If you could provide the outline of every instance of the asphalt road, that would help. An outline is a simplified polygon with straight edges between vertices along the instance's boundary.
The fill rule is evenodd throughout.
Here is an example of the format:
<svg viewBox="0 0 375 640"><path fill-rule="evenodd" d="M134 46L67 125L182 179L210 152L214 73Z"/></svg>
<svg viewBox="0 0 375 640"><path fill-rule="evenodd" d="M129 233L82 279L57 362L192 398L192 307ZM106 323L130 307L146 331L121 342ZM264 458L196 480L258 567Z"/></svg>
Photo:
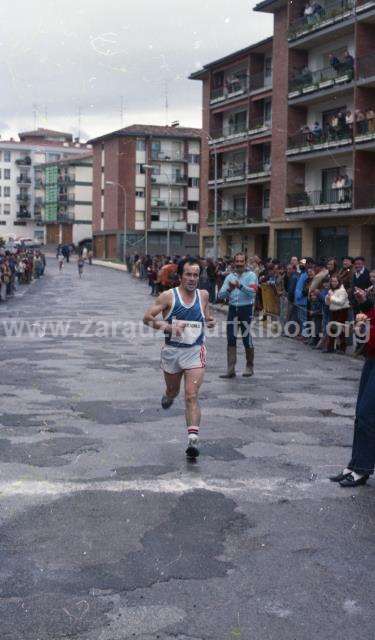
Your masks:
<svg viewBox="0 0 375 640"><path fill-rule="evenodd" d="M226 381L217 378L225 363L225 338L212 336L208 341L208 369L202 392L202 454L197 465L186 463L183 403L179 399L168 413L161 409L162 382L159 368L160 338L134 329L150 299L146 286L121 273L98 267L87 267L80 282L75 265L67 265L60 275L51 259L46 276L8 304L0 306L1 359L0 372L0 636L1 640L56 640L64 637L85 640L234 640L374 640L374 481L354 492L334 486L326 479L346 462L350 453L354 407L361 362L345 357L322 355L288 339L256 339L256 377ZM15 327L23 329L20 337L3 336Z"/></svg>

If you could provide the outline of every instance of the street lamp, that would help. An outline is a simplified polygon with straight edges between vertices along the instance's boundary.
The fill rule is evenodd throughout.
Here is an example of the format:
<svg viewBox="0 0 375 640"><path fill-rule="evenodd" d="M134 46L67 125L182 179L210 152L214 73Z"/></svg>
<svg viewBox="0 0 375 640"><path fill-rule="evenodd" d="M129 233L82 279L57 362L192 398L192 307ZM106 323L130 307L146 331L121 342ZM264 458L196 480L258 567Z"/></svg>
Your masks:
<svg viewBox="0 0 375 640"><path fill-rule="evenodd" d="M172 192L171 183L169 175L165 172L162 172L158 175L162 175L167 178L168 186L169 190L167 214L168 214L167 223L167 247L166 251L168 256L170 256L170 209L172 197ZM142 166L146 169L153 169L158 168L153 165L145 164ZM147 225L147 219L146 223ZM146 206L147 208L147 203ZM147 210L146 213L147 214Z"/></svg>
<svg viewBox="0 0 375 640"><path fill-rule="evenodd" d="M124 224L123 229L124 233L123 250L123 261L125 265L126 263L126 258L127 236L127 193L124 187L118 182L110 181L106 181L105 185L116 186L122 190L124 197Z"/></svg>

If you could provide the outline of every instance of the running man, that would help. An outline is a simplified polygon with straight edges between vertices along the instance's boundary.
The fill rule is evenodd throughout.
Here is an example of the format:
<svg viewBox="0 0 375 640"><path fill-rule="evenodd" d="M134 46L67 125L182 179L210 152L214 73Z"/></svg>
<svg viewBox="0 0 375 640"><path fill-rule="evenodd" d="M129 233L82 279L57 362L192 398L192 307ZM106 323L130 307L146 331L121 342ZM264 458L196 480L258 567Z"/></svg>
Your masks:
<svg viewBox="0 0 375 640"><path fill-rule="evenodd" d="M181 281L180 286L161 293L154 303L146 312L144 318L144 323L157 330L163 330L165 335L165 344L162 349L161 356L161 366L164 372L166 390L161 401L163 409L168 409L179 394L182 377L184 376L186 420L188 432L188 445L186 452L187 457L195 460L199 455L199 432L201 413L198 401L199 390L203 381L206 362L206 353L204 327L214 327L215 321L208 309L208 291L197 290L201 269L199 262L193 258L187 258L179 264L178 271ZM158 319L158 315L162 315L162 319Z"/></svg>
<svg viewBox="0 0 375 640"><path fill-rule="evenodd" d="M83 256L80 256L77 261L78 271L79 277L81 280L82 276L85 262Z"/></svg>

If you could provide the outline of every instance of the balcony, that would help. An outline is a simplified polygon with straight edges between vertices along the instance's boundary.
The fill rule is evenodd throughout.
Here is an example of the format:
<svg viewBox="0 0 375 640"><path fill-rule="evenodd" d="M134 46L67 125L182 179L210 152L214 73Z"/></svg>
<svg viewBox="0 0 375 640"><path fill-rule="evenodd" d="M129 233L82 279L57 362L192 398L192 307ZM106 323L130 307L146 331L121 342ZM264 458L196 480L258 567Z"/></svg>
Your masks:
<svg viewBox="0 0 375 640"><path fill-rule="evenodd" d="M239 79L235 81L226 82L225 86L223 85L219 87L213 88L211 92L210 104L212 105L236 98L244 95L248 93L249 89L249 85L248 78L244 79Z"/></svg>
<svg viewBox="0 0 375 640"><path fill-rule="evenodd" d="M188 176L184 175L175 175L169 176L161 174L159 175L155 174L151 176L151 184L168 185L166 186L173 185L187 185L188 181Z"/></svg>
<svg viewBox="0 0 375 640"><path fill-rule="evenodd" d="M293 99L328 89L337 86L342 86L347 83L350 83L354 78L354 65L342 61L334 68L331 66L314 71L310 71L307 67L297 72L295 77L289 83L289 89L288 98Z"/></svg>
<svg viewBox="0 0 375 640"><path fill-rule="evenodd" d="M293 21L288 30L288 40L291 42L326 28L340 23L353 16L355 12L355 0L332 0L324 2L324 6L319 5L319 10L312 15L300 17Z"/></svg>
<svg viewBox="0 0 375 640"><path fill-rule="evenodd" d="M370 117L366 116L364 120L357 120L356 124L355 143L362 143L371 142L375 140L375 114L373 110L374 115Z"/></svg>
<svg viewBox="0 0 375 640"><path fill-rule="evenodd" d="M185 201L179 200L173 200L169 202L166 200L156 199L152 199L151 204L152 208L169 209L187 209L187 204Z"/></svg>
<svg viewBox="0 0 375 640"><path fill-rule="evenodd" d="M252 137L253 136L257 136L265 134L269 135L271 133L272 121L270 117L261 116L257 118L252 118L252 119L249 125L248 135Z"/></svg>
<svg viewBox="0 0 375 640"><path fill-rule="evenodd" d="M36 189L40 189L44 188L44 183L42 178L35 178L35 187Z"/></svg>
<svg viewBox="0 0 375 640"><path fill-rule="evenodd" d="M17 194L17 201L23 203L27 203L30 201L30 197L29 195L24 193L19 193L21 194Z"/></svg>
<svg viewBox="0 0 375 640"><path fill-rule="evenodd" d="M21 173L21 175L17 177L17 184L26 186L31 185L31 178L27 175L22 175Z"/></svg>
<svg viewBox="0 0 375 640"><path fill-rule="evenodd" d="M151 230L167 231L169 227L169 231L178 231L183 232L187 230L187 225L186 221L175 221L171 220L169 221L165 221L157 220L159 221L151 220Z"/></svg>
<svg viewBox="0 0 375 640"><path fill-rule="evenodd" d="M25 157L17 159L15 163L19 166L30 166L32 161L30 156L25 156Z"/></svg>
<svg viewBox="0 0 375 640"><path fill-rule="evenodd" d="M268 89L272 88L272 74L267 73L266 75L264 71L256 74L252 74L250 77L250 92L259 91Z"/></svg>
<svg viewBox="0 0 375 640"><path fill-rule="evenodd" d="M231 227L236 226L241 226L266 222L267 218L267 210L265 210L261 207L249 207L251 208L238 210L232 209L218 211L217 218L217 224L222 227L225 226ZM211 211L207 219L207 225L214 225L214 213Z"/></svg>
<svg viewBox="0 0 375 640"><path fill-rule="evenodd" d="M299 214L314 213L335 212L341 210L352 210L352 201L353 191L352 187L343 187L336 189L320 190L308 192L289 193L287 196L287 207L284 212L287 214Z"/></svg>
<svg viewBox="0 0 375 640"><path fill-rule="evenodd" d="M247 124L243 123L238 125L232 124L226 124L220 129L213 131L211 140L209 140L209 145L219 144L221 142L237 140L237 139L242 140L243 138L247 138L248 132L248 128Z"/></svg>
<svg viewBox="0 0 375 640"><path fill-rule="evenodd" d="M31 219L31 213L29 210L25 209L20 209L20 210L16 212L16 215L17 219Z"/></svg>
<svg viewBox="0 0 375 640"><path fill-rule="evenodd" d="M75 177L74 177L67 175L60 175L58 178L58 182L59 184L63 184L68 186L75 185Z"/></svg>
<svg viewBox="0 0 375 640"><path fill-rule="evenodd" d="M312 131L304 132L300 132L288 138L288 147L286 153L288 157L296 155L328 150L334 148L337 150L337 148L346 147L352 144L353 138L353 133L351 128L345 128L342 130L320 132L316 134Z"/></svg>
<svg viewBox="0 0 375 640"><path fill-rule="evenodd" d="M365 84L370 78L374 79L375 75L375 52L367 55L360 57L357 62L358 84Z"/></svg>
<svg viewBox="0 0 375 640"><path fill-rule="evenodd" d="M152 161L162 161L169 162L167 161L176 162L188 162L188 158L182 153L176 152L172 153L158 152L152 151L151 157Z"/></svg>
<svg viewBox="0 0 375 640"><path fill-rule="evenodd" d="M56 221L59 223L63 223L70 224L74 223L74 214L66 212L58 212L56 216Z"/></svg>
<svg viewBox="0 0 375 640"><path fill-rule="evenodd" d="M73 205L75 204L75 196L70 194L62 193L60 193L58 197L59 203L66 206Z"/></svg>
<svg viewBox="0 0 375 640"><path fill-rule="evenodd" d="M269 181L271 174L271 164L270 160L263 160L259 162L252 162L248 168L248 172L247 176L248 180L256 182Z"/></svg>

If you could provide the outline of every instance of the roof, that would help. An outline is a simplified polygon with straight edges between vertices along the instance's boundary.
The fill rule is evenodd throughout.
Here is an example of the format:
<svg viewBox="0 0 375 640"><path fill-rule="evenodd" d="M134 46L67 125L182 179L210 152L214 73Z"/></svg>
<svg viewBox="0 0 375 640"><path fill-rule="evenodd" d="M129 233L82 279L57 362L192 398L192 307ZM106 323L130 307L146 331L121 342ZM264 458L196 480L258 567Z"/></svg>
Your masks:
<svg viewBox="0 0 375 640"><path fill-rule="evenodd" d="M44 137L48 136L53 137L64 137L68 140L73 140L73 137L71 133L62 132L44 128L38 128L35 130L25 132L21 132L18 134L20 139L23 137Z"/></svg>
<svg viewBox="0 0 375 640"><path fill-rule="evenodd" d="M189 79L200 79L204 73L208 71L212 68L227 62L229 62L241 56L245 55L254 51L255 49L267 46L272 44L273 40L273 35L267 38L252 44L244 48L231 53L221 58L206 64L203 68L197 71L192 73L189 77ZM277 1L275 0L268 0L271 1Z"/></svg>
<svg viewBox="0 0 375 640"><path fill-rule="evenodd" d="M285 0L263 0L255 6L253 10L255 11L272 13L276 10L280 9L282 6L286 4Z"/></svg>
<svg viewBox="0 0 375 640"><path fill-rule="evenodd" d="M88 141L89 143L102 141L113 137L140 136L153 136L162 137L185 138L195 138L200 139L202 135L202 129L167 126L151 125L135 124L130 126L123 128L101 136L92 139Z"/></svg>
<svg viewBox="0 0 375 640"><path fill-rule="evenodd" d="M62 158L58 160L45 162L46 163L38 163L34 166L42 167L58 165L81 165L79 164L84 163L89 159L93 159L93 153L91 152L89 153L85 153L78 156L73 155L66 158Z"/></svg>

